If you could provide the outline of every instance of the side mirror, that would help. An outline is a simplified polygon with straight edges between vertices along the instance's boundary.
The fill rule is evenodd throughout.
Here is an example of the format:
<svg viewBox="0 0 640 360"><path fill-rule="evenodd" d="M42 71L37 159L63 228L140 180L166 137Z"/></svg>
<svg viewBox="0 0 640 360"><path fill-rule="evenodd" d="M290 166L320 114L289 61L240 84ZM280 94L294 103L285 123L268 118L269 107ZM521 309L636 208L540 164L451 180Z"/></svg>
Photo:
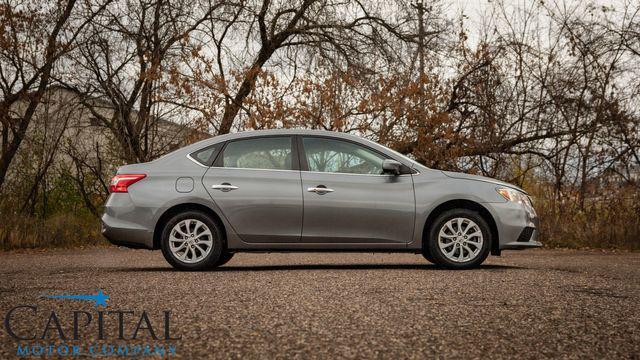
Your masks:
<svg viewBox="0 0 640 360"><path fill-rule="evenodd" d="M395 160L389 159L385 159L382 164L382 169L384 174L387 174L400 175L401 171L401 166L403 165L399 162Z"/></svg>

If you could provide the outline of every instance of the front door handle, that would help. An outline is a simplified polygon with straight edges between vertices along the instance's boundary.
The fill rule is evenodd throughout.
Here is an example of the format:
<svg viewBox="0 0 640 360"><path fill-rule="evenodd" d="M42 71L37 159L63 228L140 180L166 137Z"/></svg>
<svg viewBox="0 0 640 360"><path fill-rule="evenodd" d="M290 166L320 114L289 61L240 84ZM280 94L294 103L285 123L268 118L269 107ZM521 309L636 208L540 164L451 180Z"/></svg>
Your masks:
<svg viewBox="0 0 640 360"><path fill-rule="evenodd" d="M307 190L308 192L312 192L321 195L328 193L334 192L334 190L329 188L327 188L321 185L320 185L316 187L309 187Z"/></svg>
<svg viewBox="0 0 640 360"><path fill-rule="evenodd" d="M212 189L221 190L219 191L227 192L229 191L238 189L238 187L225 182L226 183L224 183L217 185L212 185Z"/></svg>

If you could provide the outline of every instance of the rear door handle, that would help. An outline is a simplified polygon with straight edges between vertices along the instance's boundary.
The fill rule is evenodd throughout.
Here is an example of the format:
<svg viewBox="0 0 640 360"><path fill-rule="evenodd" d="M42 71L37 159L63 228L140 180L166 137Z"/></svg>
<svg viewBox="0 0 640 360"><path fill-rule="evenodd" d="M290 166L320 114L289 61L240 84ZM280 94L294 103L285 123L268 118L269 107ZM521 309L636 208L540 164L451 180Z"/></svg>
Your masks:
<svg viewBox="0 0 640 360"><path fill-rule="evenodd" d="M228 183L221 183L223 184L216 185L212 185L212 189L221 190L219 191L227 192L229 191L238 189L238 187L230 184Z"/></svg>
<svg viewBox="0 0 640 360"><path fill-rule="evenodd" d="M312 192L321 195L328 193L334 192L334 190L329 188L323 187L310 187L306 190L309 192Z"/></svg>

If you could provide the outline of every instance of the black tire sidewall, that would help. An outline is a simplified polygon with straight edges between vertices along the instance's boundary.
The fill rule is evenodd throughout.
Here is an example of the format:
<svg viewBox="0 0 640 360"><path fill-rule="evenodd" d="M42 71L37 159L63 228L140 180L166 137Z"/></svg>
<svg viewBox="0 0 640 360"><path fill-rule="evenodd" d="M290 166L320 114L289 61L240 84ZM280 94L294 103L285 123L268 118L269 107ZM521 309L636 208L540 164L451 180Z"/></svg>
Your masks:
<svg viewBox="0 0 640 360"><path fill-rule="evenodd" d="M429 250L427 246L423 246L422 252L421 252L423 257L428 261L431 263L435 263L434 259L433 258L429 252Z"/></svg>
<svg viewBox="0 0 640 360"><path fill-rule="evenodd" d="M234 255L235 254L228 251L223 251L220 256L218 260L215 265L216 266L221 266L227 263L233 258Z"/></svg>
<svg viewBox="0 0 640 360"><path fill-rule="evenodd" d="M220 226L208 215L199 211L188 211L176 215L169 219L164 226L161 236L161 250L166 260L176 269L190 271L204 270L215 266L219 260L224 247L223 237ZM178 223L187 219L195 219L201 221L208 226L212 233L213 248L209 254L202 260L196 263L185 263L176 258L171 251L169 245L169 237L171 229Z"/></svg>
<svg viewBox="0 0 640 360"><path fill-rule="evenodd" d="M477 212L465 209L453 209L445 212L438 216L429 230L428 245L427 251L435 264L449 268L456 269L463 269L475 267L479 265L486 259L490 252L492 239L491 232L488 224L484 218ZM483 245L481 250L477 257L470 261L461 263L450 260L444 255L438 245L438 234L442 226L448 221L458 217L467 218L475 222L479 227L482 233L483 239Z"/></svg>

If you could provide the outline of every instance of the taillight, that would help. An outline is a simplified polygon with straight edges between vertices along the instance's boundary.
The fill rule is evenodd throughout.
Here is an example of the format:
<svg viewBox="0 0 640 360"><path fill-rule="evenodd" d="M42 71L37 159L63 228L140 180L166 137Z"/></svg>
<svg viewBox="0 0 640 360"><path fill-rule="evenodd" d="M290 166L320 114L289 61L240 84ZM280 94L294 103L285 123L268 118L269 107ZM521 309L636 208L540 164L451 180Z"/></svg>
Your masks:
<svg viewBox="0 0 640 360"><path fill-rule="evenodd" d="M146 174L120 174L113 177L110 183L109 189L110 193L124 193L128 192L128 187L146 177Z"/></svg>

